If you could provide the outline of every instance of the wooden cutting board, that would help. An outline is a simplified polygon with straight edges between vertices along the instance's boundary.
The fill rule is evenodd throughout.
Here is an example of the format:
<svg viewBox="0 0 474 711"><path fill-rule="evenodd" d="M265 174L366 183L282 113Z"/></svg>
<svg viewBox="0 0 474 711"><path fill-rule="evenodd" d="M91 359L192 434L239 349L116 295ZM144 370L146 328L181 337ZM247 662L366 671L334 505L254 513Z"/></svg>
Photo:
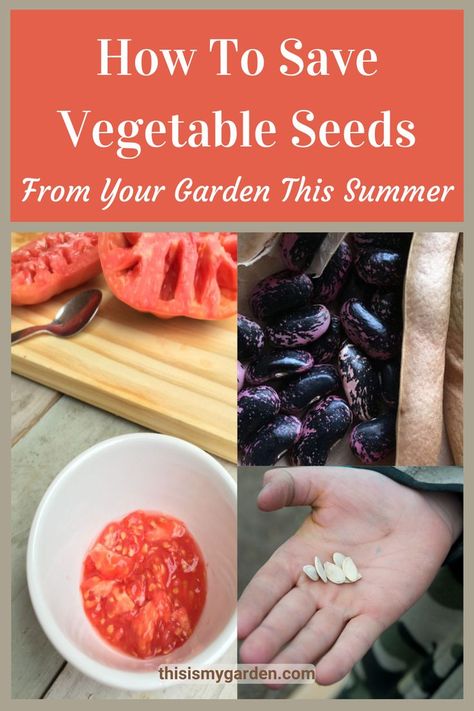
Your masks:
<svg viewBox="0 0 474 711"><path fill-rule="evenodd" d="M151 315L134 311L113 296L101 276L86 285L102 289L103 298L99 313L85 331L69 339L61 339L46 335L39 335L12 347L12 370L16 373L161 433L177 436L231 462L236 462L237 453L236 382L236 317L220 321L201 321L183 318L160 320ZM43 304L12 308L12 331L51 320L60 306L78 290L71 290ZM12 240L13 249L35 237L13 233Z"/></svg>

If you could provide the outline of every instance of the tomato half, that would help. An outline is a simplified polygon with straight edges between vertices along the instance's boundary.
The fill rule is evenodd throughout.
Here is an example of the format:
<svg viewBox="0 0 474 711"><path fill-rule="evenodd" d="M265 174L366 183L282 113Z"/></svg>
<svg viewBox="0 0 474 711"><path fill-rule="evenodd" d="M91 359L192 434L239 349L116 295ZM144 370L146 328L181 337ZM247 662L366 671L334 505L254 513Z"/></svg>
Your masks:
<svg viewBox="0 0 474 711"><path fill-rule="evenodd" d="M24 305L41 303L66 290L77 286L99 274L101 270L98 248L98 233L50 233L21 247L11 254L11 301L13 305Z"/></svg>
<svg viewBox="0 0 474 711"><path fill-rule="evenodd" d="M200 319L222 319L235 314L237 306L237 233L101 233L99 240L99 253L105 278L112 292L122 301L137 310L151 313L161 318L184 316Z"/></svg>

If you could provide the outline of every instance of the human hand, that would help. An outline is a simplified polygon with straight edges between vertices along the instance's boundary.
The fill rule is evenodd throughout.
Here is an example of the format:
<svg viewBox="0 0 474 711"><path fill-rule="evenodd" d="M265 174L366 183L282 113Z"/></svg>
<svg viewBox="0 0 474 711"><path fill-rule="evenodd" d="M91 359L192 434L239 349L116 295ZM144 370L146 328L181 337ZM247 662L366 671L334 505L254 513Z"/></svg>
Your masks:
<svg viewBox="0 0 474 711"><path fill-rule="evenodd" d="M238 636L244 640L240 653L243 663L316 663L316 680L323 685L341 680L365 654L380 634L414 604L430 585L462 527L461 503L456 495L445 493L419 492L397 483L382 474L370 470L332 467L300 467L267 471L257 504L264 511L273 511L286 506L312 506L311 512L297 532L276 551L250 582L241 597L238 610ZM363 577L357 583L339 585L310 581L302 571L303 565L312 563L315 555L323 560L330 560L335 550L351 556Z"/></svg>

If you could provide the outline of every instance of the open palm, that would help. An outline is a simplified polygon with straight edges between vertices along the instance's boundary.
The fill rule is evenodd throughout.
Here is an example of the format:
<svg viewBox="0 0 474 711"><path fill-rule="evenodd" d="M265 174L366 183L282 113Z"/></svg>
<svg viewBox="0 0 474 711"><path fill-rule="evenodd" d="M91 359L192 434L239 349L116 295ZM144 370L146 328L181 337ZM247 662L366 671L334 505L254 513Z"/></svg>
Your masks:
<svg viewBox="0 0 474 711"><path fill-rule="evenodd" d="M418 492L403 486L376 472L362 469L326 467L295 468L268 471L258 502L261 509L271 511L290 505L308 505L313 508L298 531L276 551L250 582L240 599L238 618L239 637L246 639L241 646L241 660L247 663L316 663L316 678L320 684L330 684L342 679L366 652L383 630L400 617L427 589L460 531L461 517L457 497L451 494ZM357 583L339 585L311 581L302 572L303 565L312 563L316 554L322 561L331 560L335 550L352 557L363 577Z"/></svg>

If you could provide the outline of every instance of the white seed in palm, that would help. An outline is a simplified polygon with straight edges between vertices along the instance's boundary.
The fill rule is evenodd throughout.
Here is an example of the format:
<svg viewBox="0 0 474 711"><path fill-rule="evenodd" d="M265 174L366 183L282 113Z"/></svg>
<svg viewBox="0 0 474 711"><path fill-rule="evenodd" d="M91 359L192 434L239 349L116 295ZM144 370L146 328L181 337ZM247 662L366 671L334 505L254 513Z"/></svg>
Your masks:
<svg viewBox="0 0 474 711"><path fill-rule="evenodd" d="M353 561L350 557L346 557L343 562L342 566L342 570L345 577L351 582L355 582L362 577Z"/></svg>
<svg viewBox="0 0 474 711"><path fill-rule="evenodd" d="M345 575L341 568L334 564L330 562L326 562L324 566L327 577L330 581L336 584L341 584L345 582Z"/></svg>
<svg viewBox="0 0 474 711"><path fill-rule="evenodd" d="M312 565L306 565L303 567L303 571L307 577L316 582L319 578L318 574L315 567Z"/></svg>
<svg viewBox="0 0 474 711"><path fill-rule="evenodd" d="M335 565L341 568L346 557L345 555L338 552L335 552L332 557L333 557L333 561Z"/></svg>
<svg viewBox="0 0 474 711"><path fill-rule="evenodd" d="M325 569L322 563L318 557L316 556L314 561L314 565L317 572L319 576L323 582L327 583L327 577Z"/></svg>

